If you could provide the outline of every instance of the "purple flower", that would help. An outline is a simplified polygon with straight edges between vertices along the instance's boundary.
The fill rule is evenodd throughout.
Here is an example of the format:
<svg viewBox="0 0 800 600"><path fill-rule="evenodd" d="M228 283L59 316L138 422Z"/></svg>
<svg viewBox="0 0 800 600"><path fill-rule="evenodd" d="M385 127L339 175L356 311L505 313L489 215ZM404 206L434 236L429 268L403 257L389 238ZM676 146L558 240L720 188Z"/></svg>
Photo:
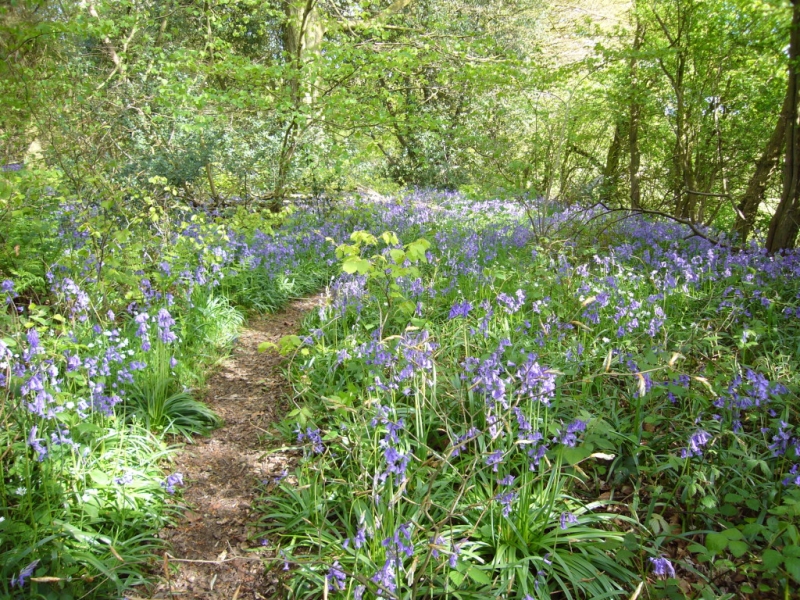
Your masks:
<svg viewBox="0 0 800 600"><path fill-rule="evenodd" d="M663 557L648 557L653 567L653 572L657 577L672 578L676 578L676 573L674 567L668 559Z"/></svg>
<svg viewBox="0 0 800 600"><path fill-rule="evenodd" d="M37 438L38 426L34 425L30 430L27 442L37 453L39 462L42 462L47 455L47 449L39 443L44 440L41 438Z"/></svg>
<svg viewBox="0 0 800 600"><path fill-rule="evenodd" d="M467 318L469 312L473 309L473 305L468 301L463 302L454 304L451 309L449 315L448 319L452 320L453 319L461 317L462 318Z"/></svg>
<svg viewBox="0 0 800 600"><path fill-rule="evenodd" d="M570 512L562 512L560 519L560 527L562 530L566 530L569 524L577 524L578 520L576 516Z"/></svg>
<svg viewBox="0 0 800 600"><path fill-rule="evenodd" d="M384 590L393 594L397 587L396 581L395 558L390 556L385 562L383 566L370 580L375 583L379 586L379 591Z"/></svg>
<svg viewBox="0 0 800 600"><path fill-rule="evenodd" d="M366 532L364 527L359 527L356 534L353 539L353 542L356 549L361 548L366 541Z"/></svg>
<svg viewBox="0 0 800 600"><path fill-rule="evenodd" d="M6 279L0 282L0 291L7 294L14 294L14 281Z"/></svg>
<svg viewBox="0 0 800 600"><path fill-rule="evenodd" d="M495 500L499 502L503 507L502 512L503 516L507 517L511 511L511 505L516 498L518 493L511 491L513 492L509 492L495 496Z"/></svg>
<svg viewBox="0 0 800 600"><path fill-rule="evenodd" d="M450 555L448 561L449 567L452 569L456 569L458 557L460 553L461 547L466 540L461 540L461 542L457 544L456 543L452 543Z"/></svg>
<svg viewBox="0 0 800 600"><path fill-rule="evenodd" d="M711 435L703 430L700 429L691 435L689 439L688 448L683 449L681 454L682 458L688 458L694 456L702 456L702 447L706 445L711 439Z"/></svg>
<svg viewBox="0 0 800 600"><path fill-rule="evenodd" d="M326 579L333 589L341 591L345 590L346 575L341 569L340 561L335 561L326 576Z"/></svg>
<svg viewBox="0 0 800 600"><path fill-rule="evenodd" d="M443 545L445 541L440 535L435 538L431 539L430 546L431 550L431 554L434 559L438 559L440 555L440 551L439 547Z"/></svg>
<svg viewBox="0 0 800 600"><path fill-rule="evenodd" d="M465 450L467 442L477 437L481 432L476 427L471 427L464 435L458 436L453 444L454 448L452 452L452 457L457 457L461 452Z"/></svg>
<svg viewBox="0 0 800 600"><path fill-rule="evenodd" d="M10 581L10 585L12 588L17 587L21 588L24 587L26 581L33 573L40 560L36 559L29 564L20 571L16 578L12 577Z"/></svg>
<svg viewBox="0 0 800 600"><path fill-rule="evenodd" d="M118 477L114 477L113 482L117 485L123 486L129 484L133 481L133 474L129 471Z"/></svg>
<svg viewBox="0 0 800 600"><path fill-rule="evenodd" d="M175 321L170 314L165 308L161 308L157 314L157 323L159 327L165 328L169 328L175 325Z"/></svg>
<svg viewBox="0 0 800 600"><path fill-rule="evenodd" d="M488 466L492 466L493 473L498 471L498 465L502 463L503 459L503 450L497 450L493 452L486 458L485 463Z"/></svg>
<svg viewBox="0 0 800 600"><path fill-rule="evenodd" d="M504 293L500 293L497 298L498 302L504 305L504 309L510 314L514 314L524 305L526 297L524 290L518 289L513 298Z"/></svg>
<svg viewBox="0 0 800 600"><path fill-rule="evenodd" d="M161 486L166 489L167 493L174 494L176 485L183 485L183 477L182 473L174 473L168 476L164 482L162 482Z"/></svg>
<svg viewBox="0 0 800 600"><path fill-rule="evenodd" d="M587 421L583 421L579 419L569 424L561 436L560 440L556 439L552 440L555 442L560 441L564 446L575 447L577 443L577 433L584 431L587 425Z"/></svg>
<svg viewBox="0 0 800 600"><path fill-rule="evenodd" d="M67 372L71 372L76 370L80 367L81 363L80 357L76 354L73 355L67 354L65 356L67 361L66 368Z"/></svg>
<svg viewBox="0 0 800 600"><path fill-rule="evenodd" d="M298 443L303 443L306 439L312 444L312 452L316 454L322 454L325 449L322 439L320 429L316 428L307 427L305 432L302 432L298 427L297 434L297 439Z"/></svg>

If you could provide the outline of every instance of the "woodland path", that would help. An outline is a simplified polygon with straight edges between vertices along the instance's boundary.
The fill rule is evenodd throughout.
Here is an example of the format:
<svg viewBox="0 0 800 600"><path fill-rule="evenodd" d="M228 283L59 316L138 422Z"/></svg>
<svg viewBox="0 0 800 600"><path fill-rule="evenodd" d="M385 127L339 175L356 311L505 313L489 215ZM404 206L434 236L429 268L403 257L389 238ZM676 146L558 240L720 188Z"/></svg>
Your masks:
<svg viewBox="0 0 800 600"><path fill-rule="evenodd" d="M241 333L232 353L209 379L206 403L224 419L224 425L207 438L198 437L177 454L173 470L184 475L184 518L174 527L162 531L161 536L172 546L160 570L161 581L150 598L184 600L254 600L277 597L280 584L276 569L266 570L262 559L274 557L274 551L260 545L251 528L257 518L252 509L258 482L279 476L287 467L290 471L298 456L287 451L270 452L262 437L271 424L281 419L288 409L285 394L287 384L281 371L282 358L275 350L259 353L256 348L263 341L277 342L281 336L297 332L306 313L321 302L320 296L293 301L279 313L251 318ZM178 571L166 568L177 565Z"/></svg>

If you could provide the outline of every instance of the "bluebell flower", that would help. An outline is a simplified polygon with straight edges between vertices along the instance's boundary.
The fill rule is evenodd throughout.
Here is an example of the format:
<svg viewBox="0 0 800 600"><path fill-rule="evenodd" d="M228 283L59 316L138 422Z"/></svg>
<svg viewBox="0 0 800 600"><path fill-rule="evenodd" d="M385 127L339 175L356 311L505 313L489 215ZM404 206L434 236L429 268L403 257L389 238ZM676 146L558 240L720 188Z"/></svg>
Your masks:
<svg viewBox="0 0 800 600"><path fill-rule="evenodd" d="M174 494L176 485L183 485L183 477L182 473L174 473L168 476L165 481L161 483L161 487L165 488L166 491L171 494Z"/></svg>
<svg viewBox="0 0 800 600"><path fill-rule="evenodd" d="M562 530L566 530L569 524L577 524L578 520L576 516L570 512L562 512L560 519L560 527Z"/></svg>
<svg viewBox="0 0 800 600"><path fill-rule="evenodd" d="M460 303L455 303L452 307L449 314L448 319L451 320L457 318L467 318L469 313L473 309L473 305L469 301L465 301Z"/></svg>
<svg viewBox="0 0 800 600"><path fill-rule="evenodd" d="M517 497L517 493L513 491L504 493L495 496L495 500L499 502L503 506L502 511L503 516L507 517L510 513L511 509L511 505Z"/></svg>
<svg viewBox="0 0 800 600"><path fill-rule="evenodd" d="M492 467L493 472L497 472L499 464L501 464L503 460L503 450L497 450L489 454L485 461L485 464Z"/></svg>
<svg viewBox="0 0 800 600"><path fill-rule="evenodd" d="M353 539L354 545L356 549L360 549L366 541L366 531L364 527L359 527L356 534Z"/></svg>
<svg viewBox="0 0 800 600"><path fill-rule="evenodd" d="M326 579L334 590L343 591L346 586L346 574L341 570L341 566L338 561L335 561L326 575Z"/></svg>
<svg viewBox="0 0 800 600"><path fill-rule="evenodd" d="M711 435L706 431L699 429L690 436L688 444L688 448L683 449L681 455L682 458L688 458L694 456L700 456L703 454L702 447L706 445L711 439Z"/></svg>
<svg viewBox="0 0 800 600"><path fill-rule="evenodd" d="M113 481L116 485L123 486L132 483L133 479L133 475L130 471L126 471L122 476L114 477Z"/></svg>
<svg viewBox="0 0 800 600"><path fill-rule="evenodd" d="M676 573L674 567L668 559L663 557L648 557L653 567L653 572L657 577L668 578L676 578Z"/></svg>
<svg viewBox="0 0 800 600"><path fill-rule="evenodd" d="M36 559L23 568L16 577L11 577L10 584L11 588L17 587L21 588L25 586L26 581L33 573L40 560Z"/></svg>
<svg viewBox="0 0 800 600"><path fill-rule="evenodd" d="M41 438L37 438L38 427L37 425L33 425L30 430L27 442L29 446L31 446L37 454L39 462L42 462L46 457L48 453L47 449L43 446L42 446L40 442L45 441Z"/></svg>

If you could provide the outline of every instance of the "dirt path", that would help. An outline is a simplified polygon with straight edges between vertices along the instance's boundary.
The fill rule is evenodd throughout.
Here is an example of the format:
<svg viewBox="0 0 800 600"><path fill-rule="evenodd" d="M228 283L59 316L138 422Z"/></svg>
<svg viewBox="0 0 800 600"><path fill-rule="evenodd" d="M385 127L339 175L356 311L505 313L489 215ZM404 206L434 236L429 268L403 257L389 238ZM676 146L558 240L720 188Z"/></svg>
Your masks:
<svg viewBox="0 0 800 600"><path fill-rule="evenodd" d="M199 438L178 454L174 469L184 475L184 500L189 508L182 523L161 533L173 547L166 559L171 565L179 565L178 574L173 572L157 587L152 598L246 600L276 597L279 581L265 570L261 559L273 556L269 549L261 547L247 527L257 518L250 513L257 481L279 476L286 467L290 470L296 457L286 452L269 453L258 437L286 412L284 393L286 384L280 370L281 357L274 351L259 353L256 348L263 341L276 342L281 336L296 332L304 315L320 302L319 296L294 302L277 314L251 319L241 334L232 354L210 379L206 401L224 420L225 426L217 430L208 438Z"/></svg>

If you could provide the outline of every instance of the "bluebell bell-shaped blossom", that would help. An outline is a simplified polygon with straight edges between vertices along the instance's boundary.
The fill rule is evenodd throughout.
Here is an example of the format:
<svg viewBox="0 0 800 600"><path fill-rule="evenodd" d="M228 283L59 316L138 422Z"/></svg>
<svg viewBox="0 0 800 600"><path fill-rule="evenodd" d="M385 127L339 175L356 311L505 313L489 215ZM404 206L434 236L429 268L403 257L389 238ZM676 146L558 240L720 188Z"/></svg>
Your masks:
<svg viewBox="0 0 800 600"><path fill-rule="evenodd" d="M37 437L38 429L38 425L33 425L30 430L27 441L28 445L37 453L37 458L39 462L43 462L48 453L47 449L40 443L45 440Z"/></svg>
<svg viewBox="0 0 800 600"><path fill-rule="evenodd" d="M175 486L179 486L183 485L183 477L182 473L176 472L168 476L165 481L160 484L169 494L175 494Z"/></svg>
<svg viewBox="0 0 800 600"><path fill-rule="evenodd" d="M20 571L16 577L12 576L10 582L10 586L12 589L16 587L20 588L24 587L27 579L31 577L37 565L39 564L40 560L36 559L30 563Z"/></svg>
<svg viewBox="0 0 800 600"><path fill-rule="evenodd" d="M451 308L448 318L450 320L457 318L468 318L469 312L473 309L473 305L470 302L465 300L465 301L459 303L455 303Z"/></svg>
<svg viewBox="0 0 800 600"><path fill-rule="evenodd" d="M495 496L495 500L502 505L502 512L503 516L507 517L510 513L512 508L512 504L519 494L513 490L508 492L502 493Z"/></svg>
<svg viewBox="0 0 800 600"><path fill-rule="evenodd" d="M504 454L502 450L497 450L492 452L487 456L485 460L485 464L492 467L492 472L497 472L499 465L503 463Z"/></svg>
<svg viewBox="0 0 800 600"><path fill-rule="evenodd" d="M649 561L653 567L653 572L655 576L663 578L676 578L676 573L674 567L668 559L664 557L649 557Z"/></svg>
<svg viewBox="0 0 800 600"><path fill-rule="evenodd" d="M346 575L342 570L339 561L335 561L326 575L326 578L331 588L337 591L343 591L346 586Z"/></svg>
<svg viewBox="0 0 800 600"><path fill-rule="evenodd" d="M688 458L694 456L702 456L703 452L702 448L711 440L711 435L703 430L699 429L691 435L688 442L688 447L682 450L681 457L684 458Z"/></svg>
<svg viewBox="0 0 800 600"><path fill-rule="evenodd" d="M452 457L458 457L466 448L466 443L476 438L481 433L479 429L471 427L464 435L458 436L453 444L453 450L451 454Z"/></svg>
<svg viewBox="0 0 800 600"><path fill-rule="evenodd" d="M578 524L578 519L574 514L570 512L562 512L560 519L560 529L566 530L570 524Z"/></svg>

